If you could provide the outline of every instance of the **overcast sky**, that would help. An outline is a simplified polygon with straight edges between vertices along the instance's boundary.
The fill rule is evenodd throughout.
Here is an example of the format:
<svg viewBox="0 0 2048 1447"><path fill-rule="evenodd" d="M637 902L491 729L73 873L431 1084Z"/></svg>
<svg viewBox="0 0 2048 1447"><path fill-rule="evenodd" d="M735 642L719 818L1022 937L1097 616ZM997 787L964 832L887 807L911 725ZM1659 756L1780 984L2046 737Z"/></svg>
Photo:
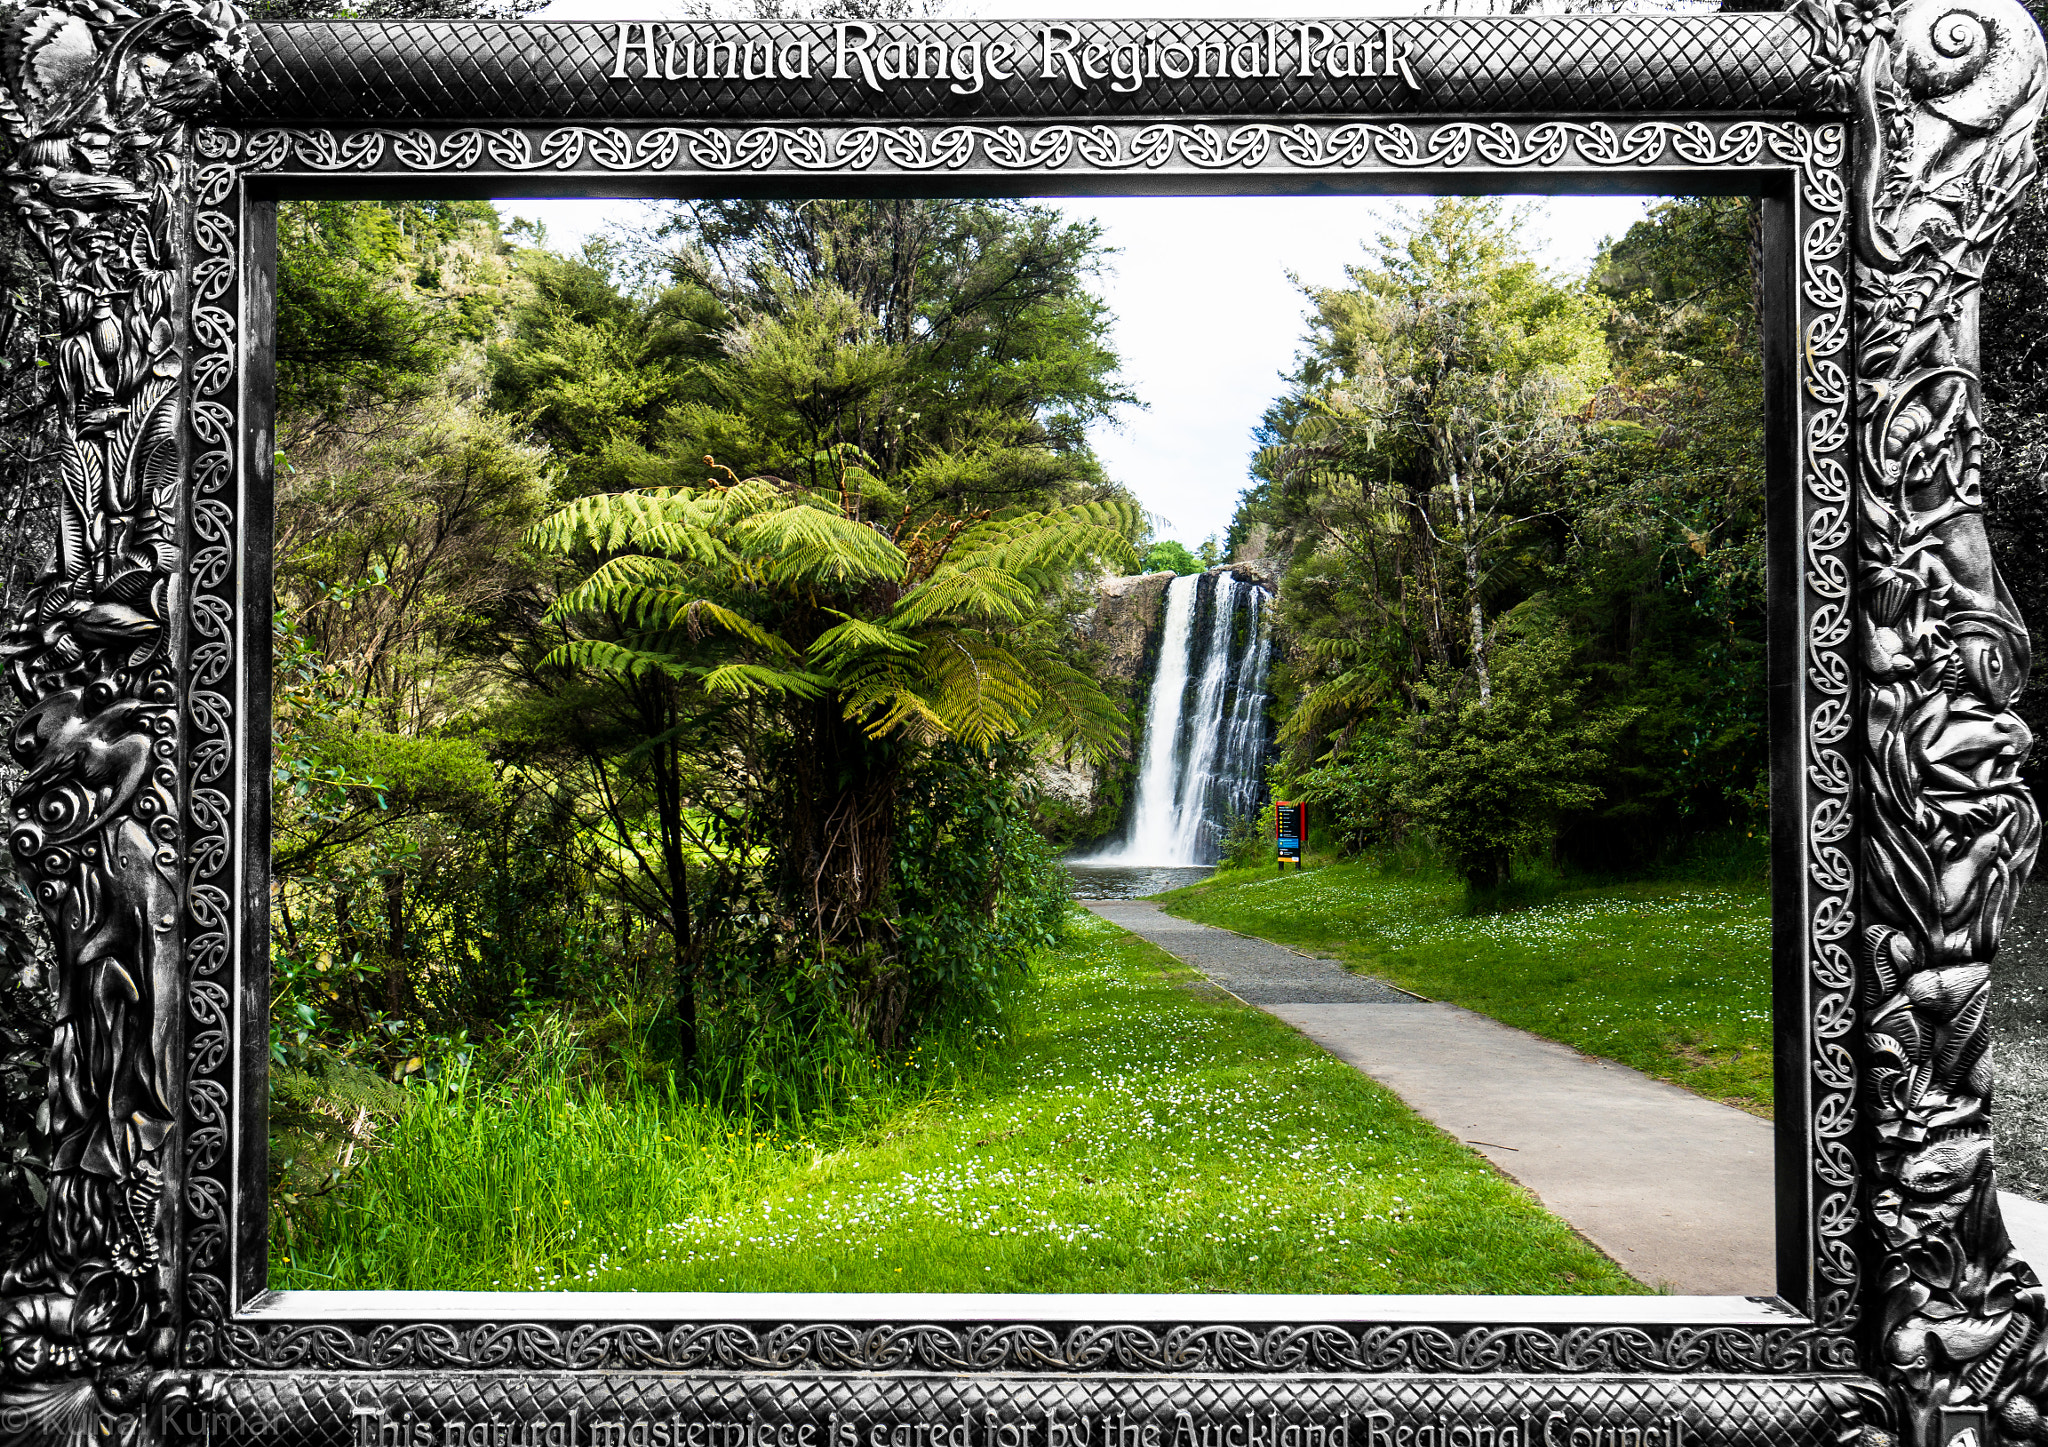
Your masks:
<svg viewBox="0 0 2048 1447"><path fill-rule="evenodd" d="M1252 430L1278 390L1303 333L1303 297L1287 277L1291 270L1307 283L1336 284L1398 202L1358 197L1313 196L1284 198L1088 198L1051 202L1074 216L1094 216L1117 254L1102 281L1127 382L1149 408L1125 414L1119 426L1099 428L1093 441L1113 476L1128 485L1158 521L1160 533L1191 545L1224 531L1245 480ZM948 11L988 18L1223 17L1389 14L1416 8L1398 3L1300 7L1253 0L1127 0L1115 5L988 0ZM1642 197L1559 197L1545 201L1527 231L1547 265L1581 271L1605 236L1620 234L1644 212ZM501 210L544 222L551 245L570 250L614 224L634 224L651 214L645 203L503 199ZM658 19L679 11L656 0L554 0L537 19Z"/></svg>

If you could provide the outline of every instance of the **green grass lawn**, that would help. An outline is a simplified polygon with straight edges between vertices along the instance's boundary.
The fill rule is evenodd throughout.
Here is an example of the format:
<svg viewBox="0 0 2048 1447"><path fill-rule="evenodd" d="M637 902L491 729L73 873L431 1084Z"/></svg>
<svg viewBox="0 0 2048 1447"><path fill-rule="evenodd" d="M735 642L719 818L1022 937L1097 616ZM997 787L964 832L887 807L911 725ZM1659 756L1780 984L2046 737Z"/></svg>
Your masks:
<svg viewBox="0 0 2048 1447"><path fill-rule="evenodd" d="M1447 1001L1767 1116L1771 1107L1770 906L1764 884L1650 882L1567 889L1542 904L1495 913L1467 914L1463 884L1442 875L1357 862L1279 874L1272 868L1228 874L1163 897L1174 914L1329 956L1432 999Z"/></svg>
<svg viewBox="0 0 2048 1447"><path fill-rule="evenodd" d="M1079 916L1069 943L1048 955L1011 1013L1009 1038L974 1072L834 1143L751 1135L685 1102L536 1084L465 1104L455 1097L409 1111L311 1232L277 1248L271 1282L278 1287L660 1290L1627 1293L1643 1289L1461 1144L1421 1121L1392 1095L1266 1015L1190 985L1198 978L1166 954L1092 917Z"/></svg>

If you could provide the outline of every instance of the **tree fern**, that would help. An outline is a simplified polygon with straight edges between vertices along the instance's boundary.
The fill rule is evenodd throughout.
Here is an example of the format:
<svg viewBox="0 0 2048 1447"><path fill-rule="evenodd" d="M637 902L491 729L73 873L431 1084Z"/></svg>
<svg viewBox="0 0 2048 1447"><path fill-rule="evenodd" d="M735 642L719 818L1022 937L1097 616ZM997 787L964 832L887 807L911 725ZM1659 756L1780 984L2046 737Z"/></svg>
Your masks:
<svg viewBox="0 0 2048 1447"><path fill-rule="evenodd" d="M1126 501L1090 502L1046 512L898 520L893 536L862 517L869 477L856 459L834 453L836 493L763 475L699 489L650 489L575 500L531 530L533 545L561 554L599 556L586 578L560 596L547 614L552 622L610 636L577 638L548 654L549 664L614 677L663 676L692 683L710 701L837 699L845 717L871 736L922 744L950 738L983 750L1006 738L1044 736L1096 758L1120 744L1127 722L1091 678L1027 635L1043 621L1043 599L1071 573L1106 560L1134 563L1128 539L1142 521ZM820 616L836 620L820 630L805 620Z"/></svg>

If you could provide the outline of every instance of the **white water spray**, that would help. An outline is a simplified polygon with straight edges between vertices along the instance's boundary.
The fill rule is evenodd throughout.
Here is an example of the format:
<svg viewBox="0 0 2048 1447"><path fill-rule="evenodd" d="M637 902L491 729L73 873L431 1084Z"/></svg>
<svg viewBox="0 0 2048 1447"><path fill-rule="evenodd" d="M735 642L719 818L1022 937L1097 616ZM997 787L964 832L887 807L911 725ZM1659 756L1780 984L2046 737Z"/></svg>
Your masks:
<svg viewBox="0 0 2048 1447"><path fill-rule="evenodd" d="M1102 865L1170 867L1215 864L1230 820L1258 804L1260 754L1264 743L1265 680L1272 645L1263 617L1267 597L1263 590L1221 571L1177 577L1169 584L1157 667L1149 695L1135 792L1125 836L1085 862Z"/></svg>

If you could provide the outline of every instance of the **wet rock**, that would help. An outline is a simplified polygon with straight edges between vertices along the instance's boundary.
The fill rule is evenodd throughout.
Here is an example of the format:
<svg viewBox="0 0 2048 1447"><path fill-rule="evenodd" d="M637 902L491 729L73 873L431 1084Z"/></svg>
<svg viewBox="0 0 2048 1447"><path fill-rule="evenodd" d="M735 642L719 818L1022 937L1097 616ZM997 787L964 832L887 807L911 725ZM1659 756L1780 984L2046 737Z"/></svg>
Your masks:
<svg viewBox="0 0 2048 1447"><path fill-rule="evenodd" d="M1037 793L1036 812L1040 826L1061 846L1089 843L1112 832L1120 822L1135 770L1146 691L1154 668L1163 619L1163 603L1174 573L1163 572L1105 578L1096 587L1094 604L1079 619L1088 662L1132 724L1125 748L1118 756L1098 764L1055 757L1040 757L1032 772Z"/></svg>
<svg viewBox="0 0 2048 1447"><path fill-rule="evenodd" d="M1097 604L1083 617L1083 633L1099 650L1099 675L1106 681L1129 687L1150 678L1160 632L1165 594L1175 575L1170 570L1154 573L1105 579L1096 590Z"/></svg>

